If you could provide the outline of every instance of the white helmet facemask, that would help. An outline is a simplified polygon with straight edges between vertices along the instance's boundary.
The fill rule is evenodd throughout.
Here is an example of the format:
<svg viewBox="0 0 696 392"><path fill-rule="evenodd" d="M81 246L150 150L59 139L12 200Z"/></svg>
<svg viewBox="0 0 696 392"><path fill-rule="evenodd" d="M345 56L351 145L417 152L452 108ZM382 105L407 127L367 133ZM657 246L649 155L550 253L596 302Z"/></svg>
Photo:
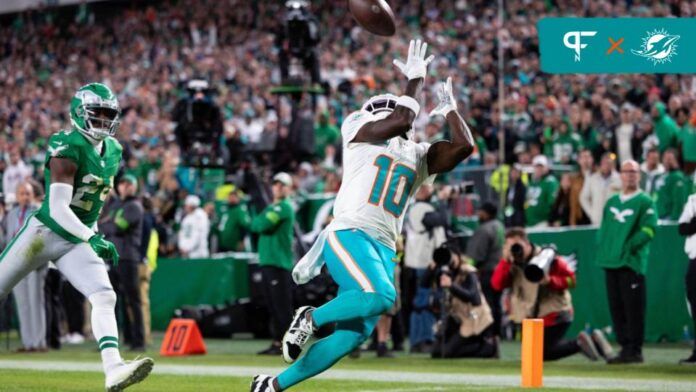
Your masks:
<svg viewBox="0 0 696 392"><path fill-rule="evenodd" d="M373 96L364 103L361 109L362 111L366 111L374 115L379 120L380 120L386 117L395 110L398 97L392 94L380 94L382 95ZM406 134L408 140L413 140L414 136L414 132L412 127Z"/></svg>

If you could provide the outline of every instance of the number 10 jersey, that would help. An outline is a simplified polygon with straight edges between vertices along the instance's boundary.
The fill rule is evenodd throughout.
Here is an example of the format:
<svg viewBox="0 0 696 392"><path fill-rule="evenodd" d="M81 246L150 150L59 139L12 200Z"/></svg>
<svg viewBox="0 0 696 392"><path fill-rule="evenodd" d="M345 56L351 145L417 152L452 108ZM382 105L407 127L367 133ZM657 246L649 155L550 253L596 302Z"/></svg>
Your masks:
<svg viewBox="0 0 696 392"><path fill-rule="evenodd" d="M432 182L435 176L428 176L427 159L428 143L416 143L398 136L382 143L350 143L364 124L381 119L385 115L374 115L363 110L353 113L346 118L341 129L343 144L343 172L342 183L334 205L335 222L331 224L335 230L353 228L361 229L377 240L394 249L396 240L402 228L405 210L411 198L420 185L426 182Z"/></svg>
<svg viewBox="0 0 696 392"><path fill-rule="evenodd" d="M107 137L103 142L102 153L100 154L84 135L77 131L62 131L51 136L48 143L48 149L45 159L45 180L46 194L43 203L36 216L38 220L63 238L74 243L81 243L80 239L67 232L61 225L50 217L49 204L51 177L49 164L51 158L62 158L72 160L77 166L73 187L73 196L70 207L80 221L90 228L96 223L109 192L113 187L114 178L118 171L122 153L122 146L114 137Z"/></svg>

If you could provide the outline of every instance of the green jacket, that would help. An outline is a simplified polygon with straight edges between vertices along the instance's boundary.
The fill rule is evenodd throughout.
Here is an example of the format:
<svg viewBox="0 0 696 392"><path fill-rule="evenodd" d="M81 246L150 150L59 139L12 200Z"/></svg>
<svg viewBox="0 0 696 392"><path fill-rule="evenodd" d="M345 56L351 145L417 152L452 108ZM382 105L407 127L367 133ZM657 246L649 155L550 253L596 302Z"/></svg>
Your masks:
<svg viewBox="0 0 696 392"><path fill-rule="evenodd" d="M682 156L685 162L696 162L696 128L692 126L688 122L681 128L679 137L682 144Z"/></svg>
<svg viewBox="0 0 696 392"><path fill-rule="evenodd" d="M658 148L661 154L668 148L677 148L679 133L679 128L675 121L666 112L665 105L661 102L656 102L655 107L659 113L655 120L654 127L655 133L658 139Z"/></svg>
<svg viewBox="0 0 696 392"><path fill-rule="evenodd" d="M251 231L259 234L258 246L259 262L260 266L273 266L290 270L292 269L294 264L293 243L293 230L295 219L295 213L287 198L282 201L268 205L263 211L254 218L251 224Z"/></svg>
<svg viewBox="0 0 696 392"><path fill-rule="evenodd" d="M526 195L525 210L526 226L533 226L542 222L548 221L553 204L555 201L559 187L559 183L555 177L549 173L539 180L532 179L528 185Z"/></svg>
<svg viewBox="0 0 696 392"><path fill-rule="evenodd" d="M613 195L607 202L604 208L602 223L598 233L597 263L600 267L613 269L628 267L641 274L646 274L649 244L654 237L657 226L657 217L655 205L651 198L645 192L639 191L628 199L622 201L621 194Z"/></svg>
<svg viewBox="0 0 696 392"><path fill-rule="evenodd" d="M332 144L336 144L340 136L340 130L335 125L329 124L323 125L317 125L315 128L315 155L321 159L325 158L325 149L327 145Z"/></svg>
<svg viewBox="0 0 696 392"><path fill-rule="evenodd" d="M582 140L576 133L568 131L567 133L563 134L557 132L553 137L552 141L553 161L558 163L567 162L574 162L576 159L576 154L582 147ZM564 158L569 158L565 162Z"/></svg>
<svg viewBox="0 0 696 392"><path fill-rule="evenodd" d="M229 205L226 210L221 214L221 218L216 227L218 238L219 249L224 252L231 251L235 251L239 250L239 243L243 240L245 231L250 229L251 224L251 220L246 204L240 203L236 205Z"/></svg>
<svg viewBox="0 0 696 392"><path fill-rule="evenodd" d="M691 192L688 179L681 170L674 170L663 173L655 182L656 200L657 213L660 219L678 220L682 210Z"/></svg>

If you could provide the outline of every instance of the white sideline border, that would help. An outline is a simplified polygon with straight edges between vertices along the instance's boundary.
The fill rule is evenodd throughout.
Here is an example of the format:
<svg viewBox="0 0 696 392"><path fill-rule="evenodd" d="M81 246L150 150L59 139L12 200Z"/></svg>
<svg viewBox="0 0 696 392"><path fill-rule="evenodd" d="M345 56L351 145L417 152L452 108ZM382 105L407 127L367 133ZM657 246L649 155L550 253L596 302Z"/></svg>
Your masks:
<svg viewBox="0 0 696 392"><path fill-rule="evenodd" d="M411 372L332 369L315 378L334 380L361 380L379 382L397 382L419 384L439 384L443 386L459 385L477 387L519 387L521 377L514 375L485 375L425 372ZM696 391L696 382L643 379L617 379L586 377L552 376L544 376L544 387L585 389L590 390L670 391ZM152 373L160 375L175 375L234 377L251 377L257 374L277 374L285 368L230 366L195 365L156 364ZM100 363L89 362L14 360L0 360L0 369L69 372L102 372L102 367ZM404 391L420 390L415 384L413 389L407 389Z"/></svg>

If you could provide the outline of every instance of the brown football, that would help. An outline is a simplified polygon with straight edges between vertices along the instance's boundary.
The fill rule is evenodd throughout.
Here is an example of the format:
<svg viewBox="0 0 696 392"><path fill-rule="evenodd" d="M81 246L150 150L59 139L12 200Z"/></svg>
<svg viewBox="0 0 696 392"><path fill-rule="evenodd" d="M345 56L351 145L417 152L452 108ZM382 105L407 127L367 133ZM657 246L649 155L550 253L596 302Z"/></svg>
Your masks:
<svg viewBox="0 0 696 392"><path fill-rule="evenodd" d="M373 34L384 36L393 36L396 30L395 26L394 15L390 7L385 0L348 0L349 10L358 24Z"/></svg>

